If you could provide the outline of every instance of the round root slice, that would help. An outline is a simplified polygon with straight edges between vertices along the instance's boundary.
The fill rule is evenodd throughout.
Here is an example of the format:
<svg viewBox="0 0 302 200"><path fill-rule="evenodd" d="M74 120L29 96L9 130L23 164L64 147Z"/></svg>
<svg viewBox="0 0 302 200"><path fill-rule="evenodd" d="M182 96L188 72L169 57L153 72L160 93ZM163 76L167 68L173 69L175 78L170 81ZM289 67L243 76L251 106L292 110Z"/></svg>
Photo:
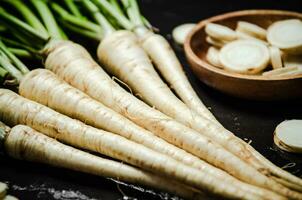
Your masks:
<svg viewBox="0 0 302 200"><path fill-rule="evenodd" d="M266 34L267 34L266 30L259 26L258 25L243 21L239 21L237 24L237 26L236 30L240 31L241 32L245 33L253 37L254 37L258 38L262 40L266 40Z"/></svg>
<svg viewBox="0 0 302 200"><path fill-rule="evenodd" d="M287 120L289 121L284 121L279 124L276 128L274 134L274 141L275 143L279 148L289 152L302 153L302 120Z"/></svg>
<svg viewBox="0 0 302 200"><path fill-rule="evenodd" d="M15 197L10 195L9 195L5 196L6 197L2 200L17 200L19 199Z"/></svg>
<svg viewBox="0 0 302 200"><path fill-rule="evenodd" d="M0 199L3 199L6 195L6 194L8 187L5 183L0 182Z"/></svg>
<svg viewBox="0 0 302 200"><path fill-rule="evenodd" d="M236 29L237 38L240 39L245 39L254 40L263 44L267 46L269 46L269 43L265 41L258 38L254 37L253 36L246 33L242 32L241 31Z"/></svg>
<svg viewBox="0 0 302 200"><path fill-rule="evenodd" d="M267 40L273 45L285 51L286 52L294 54L301 54L302 52L302 23L300 20L294 19L290 19L292 20L287 20L279 21L274 23L268 28L267 35Z"/></svg>
<svg viewBox="0 0 302 200"><path fill-rule="evenodd" d="M262 75L265 76L280 76L284 74L292 72L298 69L298 67L296 66L290 66L288 67L280 68L268 71L263 73Z"/></svg>
<svg viewBox="0 0 302 200"><path fill-rule="evenodd" d="M253 40L239 40L228 43L220 50L219 59L221 63L225 69L231 71L244 74L256 74L261 71L267 67L270 59L269 52L268 48L263 44L260 43Z"/></svg>
<svg viewBox="0 0 302 200"><path fill-rule="evenodd" d="M216 47L220 48L224 46L226 43L227 45L227 41L218 40L209 36L206 37L206 42Z"/></svg>
<svg viewBox="0 0 302 200"><path fill-rule="evenodd" d="M178 44L183 45L187 36L192 29L196 26L196 24L190 23L186 24L183 24L178 26L173 29L172 34L173 39L178 43Z"/></svg>
<svg viewBox="0 0 302 200"><path fill-rule="evenodd" d="M275 69L282 68L283 66L281 52L279 48L272 46L270 48L269 46L270 54L271 62L273 69Z"/></svg>
<svg viewBox="0 0 302 200"><path fill-rule="evenodd" d="M223 68L220 62L219 57L219 51L218 49L214 47L210 47L207 52L206 58L208 62L216 67L221 68Z"/></svg>
<svg viewBox="0 0 302 200"><path fill-rule="evenodd" d="M225 26L217 24L211 23L210 23L206 25L205 30L206 33L213 38L214 38L218 40L228 41L232 41L238 38L237 37L236 32L231 29Z"/></svg>

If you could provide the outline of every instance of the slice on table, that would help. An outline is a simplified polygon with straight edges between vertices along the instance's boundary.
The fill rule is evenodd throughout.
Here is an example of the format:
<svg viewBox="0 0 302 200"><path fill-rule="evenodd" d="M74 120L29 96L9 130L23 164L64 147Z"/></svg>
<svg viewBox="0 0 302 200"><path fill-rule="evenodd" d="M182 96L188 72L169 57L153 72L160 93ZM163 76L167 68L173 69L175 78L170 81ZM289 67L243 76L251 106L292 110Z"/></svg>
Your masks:
<svg viewBox="0 0 302 200"><path fill-rule="evenodd" d="M207 52L206 58L208 62L216 67L221 68L223 68L220 62L219 57L219 51L218 49L214 47L210 47Z"/></svg>
<svg viewBox="0 0 302 200"><path fill-rule="evenodd" d="M238 40L231 42L224 46L220 51L219 57L221 63L227 70L239 73L246 74L255 74L261 71L266 68L269 62L269 52L267 47L261 43L257 42L253 40Z"/></svg>
<svg viewBox="0 0 302 200"><path fill-rule="evenodd" d="M274 46L270 46L272 47L269 47L271 62L273 69L283 68L282 57L280 49Z"/></svg>
<svg viewBox="0 0 302 200"><path fill-rule="evenodd" d="M7 190L8 188L6 184L1 182L0 183L0 199L3 199L6 195Z"/></svg>
<svg viewBox="0 0 302 200"><path fill-rule="evenodd" d="M17 200L19 199L15 197L10 195L6 195L8 196L5 196L3 200Z"/></svg>
<svg viewBox="0 0 302 200"><path fill-rule="evenodd" d="M302 153L302 120L288 120L280 123L276 128L274 134L274 141L277 146L281 149L289 152Z"/></svg>
<svg viewBox="0 0 302 200"><path fill-rule="evenodd" d="M209 23L208 23L205 28L205 32L210 36L214 38L219 40L230 41L237 39L237 37L236 32L231 29L230 28L219 24Z"/></svg>
<svg viewBox="0 0 302 200"><path fill-rule="evenodd" d="M236 30L237 30L241 32L245 33L254 37L264 40L266 39L266 30L259 26L258 25L243 21L239 21L237 24L237 26Z"/></svg>
<svg viewBox="0 0 302 200"><path fill-rule="evenodd" d="M179 44L183 45L185 41L186 37L189 33L196 25L197 24L191 23L186 23L188 24L183 24L178 26L173 29L172 34L174 40Z"/></svg>
<svg viewBox="0 0 302 200"><path fill-rule="evenodd" d="M267 35L267 40L273 45L277 47L286 52L293 54L301 54L302 52L302 24L301 20L295 19L292 19L288 20L278 21L274 23L268 28Z"/></svg>

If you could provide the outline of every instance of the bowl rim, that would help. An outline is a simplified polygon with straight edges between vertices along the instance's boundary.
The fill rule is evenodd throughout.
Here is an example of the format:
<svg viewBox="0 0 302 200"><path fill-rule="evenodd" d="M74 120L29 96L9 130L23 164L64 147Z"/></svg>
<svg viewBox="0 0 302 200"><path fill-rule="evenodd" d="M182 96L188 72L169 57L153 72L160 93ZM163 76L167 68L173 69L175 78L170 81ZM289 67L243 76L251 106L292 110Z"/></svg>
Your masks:
<svg viewBox="0 0 302 200"><path fill-rule="evenodd" d="M281 15L286 15L301 18L302 20L302 13L291 11L279 10L261 9L257 10L256 8L251 10L244 10L229 12L211 17L200 21L190 32L186 38L184 45L184 49L187 59L192 61L200 67L204 68L207 70L218 74L224 76L231 78L260 81L278 81L285 80L302 79L302 75L293 76L293 77L289 76L281 77L269 77L257 75L248 75L231 72L218 68L210 64L196 55L191 46L191 42L194 35L200 30L204 28L207 23L214 22L225 19L234 17L254 15L264 15L268 14Z"/></svg>

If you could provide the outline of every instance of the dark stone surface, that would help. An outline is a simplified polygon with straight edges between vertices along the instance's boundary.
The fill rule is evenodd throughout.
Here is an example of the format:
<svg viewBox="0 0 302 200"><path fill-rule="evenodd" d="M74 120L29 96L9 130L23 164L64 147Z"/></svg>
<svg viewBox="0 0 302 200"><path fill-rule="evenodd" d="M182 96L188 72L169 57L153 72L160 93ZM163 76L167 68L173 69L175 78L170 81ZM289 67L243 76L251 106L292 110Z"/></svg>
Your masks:
<svg viewBox="0 0 302 200"><path fill-rule="evenodd" d="M205 104L209 107L225 127L232 131L240 137L248 140L252 140L252 145L264 155L279 166L283 166L291 162L295 162L296 166L286 169L299 176L302 176L302 159L300 155L289 154L279 151L273 146L272 133L276 125L285 119L302 118L302 101L297 100L289 102L255 102L238 99L224 95L206 86L197 80L193 75L188 66L181 48L176 46L171 42L182 62L192 84ZM17 161L0 154L0 180L8 183L10 187L9 193L14 195L24 200L43 199L95 199L110 200L127 199L121 194L123 193L135 199L142 200L147 200L164 199L159 196L123 185L119 185L111 180L94 176L74 172L67 170L54 168L39 164ZM296 0L287 1L283 0L252 0L248 1L244 0L216 0L206 1L188 0L184 1L166 0L142 0L141 6L145 15L150 21L154 25L160 29L162 34L169 38L172 28L179 24L189 22L197 22L208 17L230 11L245 9L253 9L258 8L292 10L302 12L302 0Z"/></svg>

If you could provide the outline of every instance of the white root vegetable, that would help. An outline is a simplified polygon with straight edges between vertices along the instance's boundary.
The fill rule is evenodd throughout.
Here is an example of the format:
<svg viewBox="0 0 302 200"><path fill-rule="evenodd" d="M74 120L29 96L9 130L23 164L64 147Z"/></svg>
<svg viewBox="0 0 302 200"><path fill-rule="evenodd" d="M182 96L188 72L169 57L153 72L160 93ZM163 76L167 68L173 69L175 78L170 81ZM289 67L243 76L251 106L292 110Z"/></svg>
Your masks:
<svg viewBox="0 0 302 200"><path fill-rule="evenodd" d="M298 70L298 67L296 66L288 66L290 67L286 67L273 70L268 71L263 73L262 75L265 76L280 76L285 74L288 73Z"/></svg>
<svg viewBox="0 0 302 200"><path fill-rule="evenodd" d="M98 48L98 57L108 71L118 77L129 85L135 92L140 94L146 102L148 102L164 112L177 119L178 118L184 119L191 127L198 127L199 131L202 133L224 145L229 147L230 143L234 142L238 145L239 141L235 139L230 142L230 140L226 141L226 137L222 138L222 134L215 134L224 131L222 127L198 115L193 111L189 109L177 99L165 84L163 83L151 64L147 57L137 44L137 40L131 32L123 31L116 32L109 36L102 42ZM237 175L232 173L241 171L238 167L240 162L244 165L246 164L236 157L232 158L238 161L238 163L234 165L230 163L226 167L225 162L217 164L213 159L199 153L198 153L193 149L188 147L186 143L190 141L190 146L198 146L200 149L202 145L198 145L197 142L205 139L210 142L210 139L202 135L191 135L194 137L199 138L194 140L190 139L184 139L184 137L189 137L188 132L183 137L179 132L177 135L173 135L173 138L180 137L180 145L178 139L173 139L164 135L160 136L167 140L194 154L216 166L222 168L238 178L243 180L250 181L250 178L246 179L242 177L250 175ZM227 155L228 151L223 150L225 155ZM113 54L113 52L124 52L117 54ZM226 133L228 138L233 137ZM251 167L250 172L254 171ZM246 157L243 160L247 162ZM215 129L217 131L210 132ZM229 167L233 165L231 170ZM232 148L237 148L232 145ZM249 160L254 159L249 157ZM225 165L223 168L221 164Z"/></svg>
<svg viewBox="0 0 302 200"><path fill-rule="evenodd" d="M12 128L6 135L4 143L5 150L7 154L17 159L18 159L47 164L57 167L69 169L94 175L113 178L130 183L143 185L166 191L191 199L200 199L201 193L191 190L187 187L178 183L169 181L166 179L153 174L119 162L105 159L63 144L54 139L40 133L29 127L22 125L17 125Z"/></svg>
<svg viewBox="0 0 302 200"><path fill-rule="evenodd" d="M274 141L277 146L281 149L290 152L298 153L302 153L302 131L301 133L302 127L302 120L288 120L280 123L276 128L274 134Z"/></svg>
<svg viewBox="0 0 302 200"><path fill-rule="evenodd" d="M0 199L3 199L6 195L7 190L8 188L6 184L1 182L0 183Z"/></svg>
<svg viewBox="0 0 302 200"><path fill-rule="evenodd" d="M140 42L142 47L155 64L157 68L163 76L180 98L181 100L193 110L200 114L206 118L216 122L214 115L210 112L200 99L192 87L182 67L173 50L168 42L164 37L160 35L144 29L143 30L139 29L135 29L135 30ZM147 31L147 33L144 32Z"/></svg>
<svg viewBox="0 0 302 200"><path fill-rule="evenodd" d="M144 103L122 89L119 85L112 81L108 75L93 60L85 49L79 45L69 42L52 43L46 50L47 58L45 63L46 67L54 72L59 76L70 84L85 92L94 98L143 127L149 130L157 135L190 152L201 155L199 145L192 145L196 142L199 143L197 133L185 126L178 123L169 117L148 106ZM205 121L205 123L194 123L198 130L212 130L208 133L214 137L226 146L246 161L254 165L258 161L253 160L253 156L246 150L250 147L229 132L221 128L214 127ZM295 183L301 183L299 179L281 170L283 176L290 180L294 179ZM275 166L270 163L269 167L280 173ZM182 142L187 141L188 146ZM255 156L260 156L260 154L255 153ZM263 170L262 165L258 168ZM251 152L256 152L253 148ZM198 128L197 125L203 126ZM265 160L263 157L261 160ZM227 139L228 143L225 142Z"/></svg>
<svg viewBox="0 0 302 200"><path fill-rule="evenodd" d="M173 29L172 34L173 38L178 44L183 45L187 36L192 29L197 25L193 23L186 23L188 24L183 24L178 26Z"/></svg>
<svg viewBox="0 0 302 200"><path fill-rule="evenodd" d="M216 39L209 36L206 37L206 42L218 48L220 48L224 46L224 45L228 43L228 42Z"/></svg>
<svg viewBox="0 0 302 200"><path fill-rule="evenodd" d="M270 54L270 58L273 69L278 69L283 67L282 58L280 49L274 46L270 46L272 47L269 47Z"/></svg>
<svg viewBox="0 0 302 200"><path fill-rule="evenodd" d="M57 78L53 73L48 70L42 69L38 69L28 73L22 80L19 89L20 94L25 97L43 104L71 117L84 121L88 124L113 132L144 145L154 150L168 155L188 165L205 172L213 176L218 180L227 184L232 184L241 189L264 197L268 195L272 196L269 191L254 187L238 180L221 170L212 166L192 155L162 140L146 130L139 127L96 101L85 95L85 94L69 85L65 82Z"/></svg>
<svg viewBox="0 0 302 200"><path fill-rule="evenodd" d="M212 23L208 23L205 28L205 32L210 36L218 40L228 41L232 41L238 38L234 30L230 29L229 27L218 24Z"/></svg>
<svg viewBox="0 0 302 200"><path fill-rule="evenodd" d="M250 23L245 21L240 21L237 24L237 28L235 29L239 31L260 39L262 40L266 40L266 30L259 26L255 24Z"/></svg>
<svg viewBox="0 0 302 200"><path fill-rule="evenodd" d="M302 21L297 19L288 19L290 20L286 20L278 21L274 23L268 28L267 33L267 40L273 45L288 53L295 54L301 54L302 52Z"/></svg>
<svg viewBox="0 0 302 200"><path fill-rule="evenodd" d="M223 67L220 62L219 57L219 50L216 48L212 46L210 47L209 48L207 52L206 58L209 63L219 68L223 68Z"/></svg>
<svg viewBox="0 0 302 200"><path fill-rule="evenodd" d="M26 99L8 90L0 89L0 119L10 125L21 124L26 124L39 131L43 131L47 135L74 146L97 152L112 157L153 172L160 174L201 190L210 192L217 195L224 196L228 198L253 199L258 199L259 197L253 194L248 194L244 191L240 190L232 185L219 181L214 177L202 171L187 166L163 154L160 154L139 144L135 143L117 135L88 126L81 122L65 116L35 102ZM297 195L292 192L284 190L282 187L280 188L290 195ZM265 184L272 184L265 181Z"/></svg>
<svg viewBox="0 0 302 200"><path fill-rule="evenodd" d="M270 58L268 48L264 45L260 43L253 40L238 40L229 43L223 47L220 51L219 56L219 60L226 70L244 74L257 74L268 66L269 60Z"/></svg>

